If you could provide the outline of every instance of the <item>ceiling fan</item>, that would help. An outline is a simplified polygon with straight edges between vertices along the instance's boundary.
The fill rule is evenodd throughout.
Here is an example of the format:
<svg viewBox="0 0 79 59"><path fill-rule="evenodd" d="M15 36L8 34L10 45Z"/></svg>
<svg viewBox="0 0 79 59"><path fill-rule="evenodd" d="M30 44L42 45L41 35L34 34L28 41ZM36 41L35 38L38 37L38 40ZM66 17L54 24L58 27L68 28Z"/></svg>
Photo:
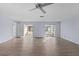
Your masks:
<svg viewBox="0 0 79 59"><path fill-rule="evenodd" d="M40 9L45 15L46 11L42 8L49 5L53 4L55 3L36 3L35 6L36 7L30 10L31 11L36 9Z"/></svg>

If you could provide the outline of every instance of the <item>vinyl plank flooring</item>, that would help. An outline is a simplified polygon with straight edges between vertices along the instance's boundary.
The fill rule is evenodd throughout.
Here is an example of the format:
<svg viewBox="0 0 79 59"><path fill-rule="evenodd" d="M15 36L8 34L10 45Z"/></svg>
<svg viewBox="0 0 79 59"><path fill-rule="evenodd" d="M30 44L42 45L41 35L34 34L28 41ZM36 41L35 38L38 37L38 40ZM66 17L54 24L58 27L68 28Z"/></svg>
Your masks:
<svg viewBox="0 0 79 59"><path fill-rule="evenodd" d="M71 42L60 38L51 37L39 38L35 38L27 37L25 38L15 38L8 41L0 44L0 56L79 56L79 45L75 44Z"/></svg>

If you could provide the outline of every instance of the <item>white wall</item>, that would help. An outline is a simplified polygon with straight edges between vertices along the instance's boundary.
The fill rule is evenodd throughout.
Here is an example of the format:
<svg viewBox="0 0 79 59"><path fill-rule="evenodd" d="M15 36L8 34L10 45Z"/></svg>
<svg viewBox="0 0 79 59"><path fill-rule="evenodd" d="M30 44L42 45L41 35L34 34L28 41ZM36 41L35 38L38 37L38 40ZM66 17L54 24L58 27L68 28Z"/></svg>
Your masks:
<svg viewBox="0 0 79 59"><path fill-rule="evenodd" d="M45 25L49 25L47 24L51 25L49 24L54 25L56 25L56 36L59 37L60 37L60 22L47 22L41 21L43 22L34 21L36 22L19 22L19 26L17 21L17 34L16 32L17 36L21 37L22 35L23 37L23 24L29 25L33 25L33 37L44 37L45 33Z"/></svg>
<svg viewBox="0 0 79 59"><path fill-rule="evenodd" d="M44 24L41 22L37 22L33 24L33 37L44 37Z"/></svg>
<svg viewBox="0 0 79 59"><path fill-rule="evenodd" d="M22 23L18 22L16 22L16 37L20 37L23 36L24 29L24 25Z"/></svg>
<svg viewBox="0 0 79 59"><path fill-rule="evenodd" d="M61 22L61 37L68 40L73 42L79 44L79 17L78 17L72 16L74 17L68 18L66 19Z"/></svg>
<svg viewBox="0 0 79 59"><path fill-rule="evenodd" d="M12 22L12 27L11 25L12 29L12 37L16 37L16 22Z"/></svg>
<svg viewBox="0 0 79 59"><path fill-rule="evenodd" d="M13 35L13 30L12 26L14 23L15 22L11 21L11 19L4 17L0 17L0 43L7 41L16 35L14 33Z"/></svg>

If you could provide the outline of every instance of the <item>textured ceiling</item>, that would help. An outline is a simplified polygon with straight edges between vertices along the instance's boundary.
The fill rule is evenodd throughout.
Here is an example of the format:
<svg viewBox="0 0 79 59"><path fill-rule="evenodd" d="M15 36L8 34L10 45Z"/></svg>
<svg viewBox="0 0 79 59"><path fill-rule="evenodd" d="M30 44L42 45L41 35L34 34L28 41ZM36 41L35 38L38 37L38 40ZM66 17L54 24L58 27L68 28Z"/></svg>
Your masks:
<svg viewBox="0 0 79 59"><path fill-rule="evenodd" d="M31 9L35 7L36 6L32 3L0 3L0 16L3 16L11 18L12 20L21 21L60 21L66 18L71 17L77 15L79 15L79 4L75 3L77 4L67 3L57 3L44 7L44 10L48 13L44 14L38 9L32 11L28 11ZM41 16L45 16L43 18L39 17Z"/></svg>

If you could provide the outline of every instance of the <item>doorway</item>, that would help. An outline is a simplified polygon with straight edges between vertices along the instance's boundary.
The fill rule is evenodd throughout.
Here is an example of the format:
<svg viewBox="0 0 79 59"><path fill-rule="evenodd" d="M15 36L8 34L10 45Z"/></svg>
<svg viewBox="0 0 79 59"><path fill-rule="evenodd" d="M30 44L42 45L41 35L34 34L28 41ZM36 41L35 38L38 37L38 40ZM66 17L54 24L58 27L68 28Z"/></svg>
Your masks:
<svg viewBox="0 0 79 59"><path fill-rule="evenodd" d="M54 25L45 25L45 37L55 37L56 31L56 26Z"/></svg>
<svg viewBox="0 0 79 59"><path fill-rule="evenodd" d="M24 37L32 37L33 36L32 25L26 25L25 23L24 28Z"/></svg>

